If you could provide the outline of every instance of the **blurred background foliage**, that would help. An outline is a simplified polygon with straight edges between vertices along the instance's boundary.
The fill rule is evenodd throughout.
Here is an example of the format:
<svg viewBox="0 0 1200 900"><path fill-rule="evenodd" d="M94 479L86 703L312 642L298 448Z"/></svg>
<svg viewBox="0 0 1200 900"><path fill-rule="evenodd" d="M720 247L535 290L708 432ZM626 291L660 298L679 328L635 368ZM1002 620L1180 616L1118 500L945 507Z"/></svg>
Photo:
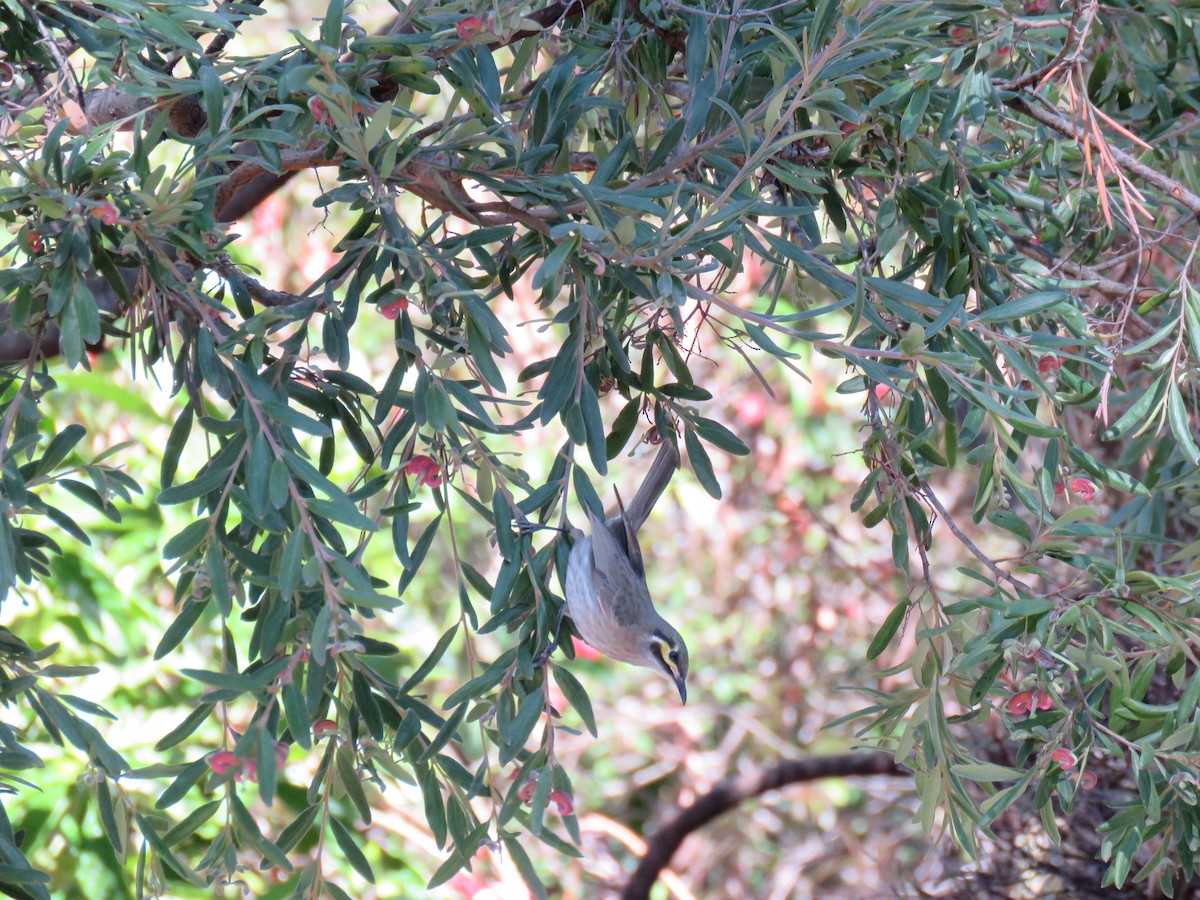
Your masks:
<svg viewBox="0 0 1200 900"><path fill-rule="evenodd" d="M546 4L104 3L61 6L2 0L6 107L0 207L12 237L4 248L3 530L4 796L0 878L14 896L351 896L595 896L621 885L661 824L723 780L791 758L881 746L916 776L817 780L752 800L688 838L657 889L663 897L1022 893L1171 892L1192 877L1199 822L1195 592L1197 462L1194 140L1197 39L1191 4L791 2ZM688 460L642 532L652 595L691 646L690 704L678 707L669 681L573 646L544 673L529 665L553 623L557 574L541 579L558 545L509 537L515 501L527 517L582 520L578 493L632 494L652 455L643 440L675 417ZM242 207L237 183L288 171ZM187 97L159 116L128 98Z"/></svg>

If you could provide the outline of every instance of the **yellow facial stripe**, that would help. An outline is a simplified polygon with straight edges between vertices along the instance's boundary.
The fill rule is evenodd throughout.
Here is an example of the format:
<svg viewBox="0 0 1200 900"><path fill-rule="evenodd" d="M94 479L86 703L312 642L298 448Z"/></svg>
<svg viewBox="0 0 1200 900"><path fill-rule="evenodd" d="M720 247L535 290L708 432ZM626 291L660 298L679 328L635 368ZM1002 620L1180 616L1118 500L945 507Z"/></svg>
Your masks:
<svg viewBox="0 0 1200 900"><path fill-rule="evenodd" d="M668 670L676 675L680 674L677 664L671 659L672 647L667 641L655 635L650 638L653 645L657 656Z"/></svg>

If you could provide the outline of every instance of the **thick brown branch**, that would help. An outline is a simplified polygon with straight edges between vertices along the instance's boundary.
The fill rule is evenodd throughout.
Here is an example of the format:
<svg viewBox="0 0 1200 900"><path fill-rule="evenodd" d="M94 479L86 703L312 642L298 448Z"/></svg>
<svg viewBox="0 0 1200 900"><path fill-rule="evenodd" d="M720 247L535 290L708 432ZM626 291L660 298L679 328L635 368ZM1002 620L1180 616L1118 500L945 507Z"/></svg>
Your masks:
<svg viewBox="0 0 1200 900"><path fill-rule="evenodd" d="M650 837L645 855L623 890L621 900L645 900L653 886L687 836L746 800L791 784L833 777L880 775L907 776L912 773L896 764L889 753L864 753L786 760L764 771L723 782L682 810Z"/></svg>
<svg viewBox="0 0 1200 900"><path fill-rule="evenodd" d="M233 222L253 209L297 172L322 165L332 166L340 164L340 156L328 156L327 146L323 143L300 151L288 151L280 154L279 172L274 170L258 159L247 159L237 165L217 188L214 200L214 215L219 222Z"/></svg>

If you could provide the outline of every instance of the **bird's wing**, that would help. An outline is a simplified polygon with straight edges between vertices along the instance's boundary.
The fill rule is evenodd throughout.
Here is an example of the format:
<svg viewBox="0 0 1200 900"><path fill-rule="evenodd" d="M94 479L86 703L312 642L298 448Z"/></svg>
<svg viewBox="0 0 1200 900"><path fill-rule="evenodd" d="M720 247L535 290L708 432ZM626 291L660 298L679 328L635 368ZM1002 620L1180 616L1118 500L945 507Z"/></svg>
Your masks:
<svg viewBox="0 0 1200 900"><path fill-rule="evenodd" d="M591 547L593 584L599 606L605 616L616 621L618 625L625 627L637 624L639 610L649 599L644 576L635 570L622 542L617 539L608 525L587 509L587 513L592 525L592 540Z"/></svg>

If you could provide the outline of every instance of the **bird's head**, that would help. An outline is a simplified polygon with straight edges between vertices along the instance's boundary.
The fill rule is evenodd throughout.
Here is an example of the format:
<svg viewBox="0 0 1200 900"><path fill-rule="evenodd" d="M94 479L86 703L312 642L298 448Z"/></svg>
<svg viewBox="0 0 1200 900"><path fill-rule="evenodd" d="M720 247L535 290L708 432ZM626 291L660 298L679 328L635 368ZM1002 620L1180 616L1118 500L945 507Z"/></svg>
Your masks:
<svg viewBox="0 0 1200 900"><path fill-rule="evenodd" d="M688 651L685 643L677 631L661 618L648 634L645 646L646 659L642 664L663 672L676 686L682 702L686 703L687 697L686 682L689 664Z"/></svg>

